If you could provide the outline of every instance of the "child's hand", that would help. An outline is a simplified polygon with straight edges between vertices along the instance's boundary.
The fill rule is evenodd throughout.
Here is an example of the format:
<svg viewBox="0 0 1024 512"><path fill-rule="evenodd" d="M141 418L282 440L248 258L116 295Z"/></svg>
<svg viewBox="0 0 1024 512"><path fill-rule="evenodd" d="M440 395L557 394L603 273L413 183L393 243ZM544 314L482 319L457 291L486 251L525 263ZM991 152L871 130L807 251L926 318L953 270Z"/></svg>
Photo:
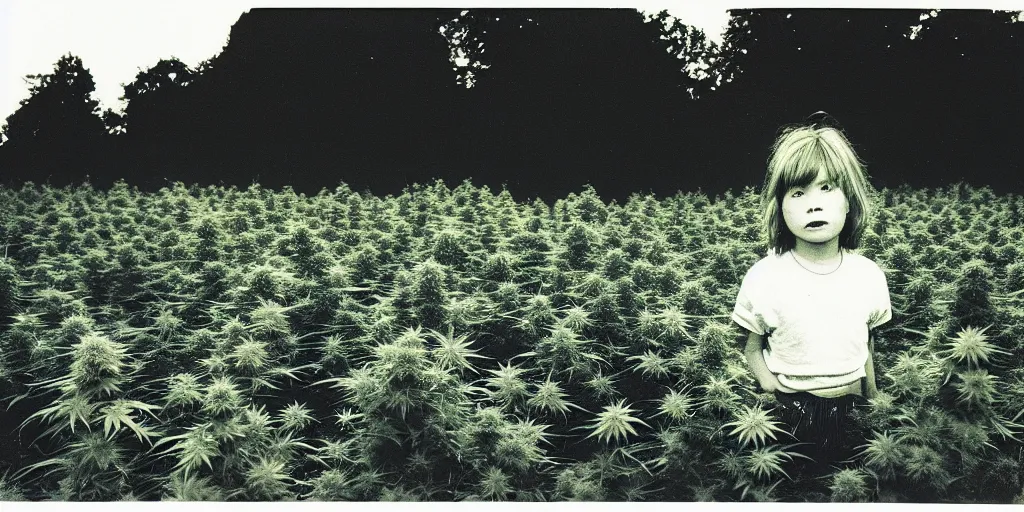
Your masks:
<svg viewBox="0 0 1024 512"><path fill-rule="evenodd" d="M874 376L863 379L863 385L862 389L863 393L863 397L866 399L872 399L876 398L879 394L876 382L875 383Z"/></svg>
<svg viewBox="0 0 1024 512"><path fill-rule="evenodd" d="M786 387L780 382L775 374L772 374L770 378L765 379L765 381L760 383L762 388L766 391L772 393L776 392L776 391L784 393L795 393L799 391Z"/></svg>

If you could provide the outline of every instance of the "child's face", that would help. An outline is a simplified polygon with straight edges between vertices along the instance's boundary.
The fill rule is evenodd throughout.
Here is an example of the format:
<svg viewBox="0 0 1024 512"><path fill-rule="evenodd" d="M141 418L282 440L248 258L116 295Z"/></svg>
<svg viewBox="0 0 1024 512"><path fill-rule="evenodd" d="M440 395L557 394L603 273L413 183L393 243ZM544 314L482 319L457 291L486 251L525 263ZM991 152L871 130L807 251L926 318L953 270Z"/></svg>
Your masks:
<svg viewBox="0 0 1024 512"><path fill-rule="evenodd" d="M828 180L826 173L822 168L811 185L803 187L792 187L783 195L782 207L784 220L789 230L800 240L816 244L828 243L838 238L845 224L846 216L849 211L849 203L843 191L835 184Z"/></svg>

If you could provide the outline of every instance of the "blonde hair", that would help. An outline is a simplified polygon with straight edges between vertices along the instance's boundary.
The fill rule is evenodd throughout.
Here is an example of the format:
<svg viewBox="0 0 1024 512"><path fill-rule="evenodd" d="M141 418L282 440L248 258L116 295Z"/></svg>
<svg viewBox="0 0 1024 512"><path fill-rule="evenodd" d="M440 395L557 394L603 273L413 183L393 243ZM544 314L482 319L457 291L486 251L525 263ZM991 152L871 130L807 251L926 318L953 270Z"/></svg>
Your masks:
<svg viewBox="0 0 1024 512"><path fill-rule="evenodd" d="M844 194L850 206L845 224L839 236L839 244L841 248L856 250L870 214L870 200L871 186L868 181L864 163L859 159L848 140L841 130L831 126L812 124L785 127L775 142L768 163L768 170L762 194L763 218L763 227L767 235L769 248L778 254L793 249L796 243L795 237L786 225L782 213L782 200L787 191L793 187L803 187L812 183L821 169L825 170L828 180L838 186Z"/></svg>

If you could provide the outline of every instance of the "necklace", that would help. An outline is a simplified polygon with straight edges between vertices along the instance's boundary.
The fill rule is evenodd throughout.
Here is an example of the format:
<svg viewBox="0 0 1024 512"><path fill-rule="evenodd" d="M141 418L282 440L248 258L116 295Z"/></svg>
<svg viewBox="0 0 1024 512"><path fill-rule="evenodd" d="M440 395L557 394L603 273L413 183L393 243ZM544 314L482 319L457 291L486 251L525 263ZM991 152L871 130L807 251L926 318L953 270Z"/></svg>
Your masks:
<svg viewBox="0 0 1024 512"><path fill-rule="evenodd" d="M807 271L817 275L828 275L833 273L838 270L841 266L843 262L843 252L844 251L840 250L840 260L838 265L832 270L824 273L811 270L804 266L797 258L794 252L791 252L794 261L802 268Z"/></svg>

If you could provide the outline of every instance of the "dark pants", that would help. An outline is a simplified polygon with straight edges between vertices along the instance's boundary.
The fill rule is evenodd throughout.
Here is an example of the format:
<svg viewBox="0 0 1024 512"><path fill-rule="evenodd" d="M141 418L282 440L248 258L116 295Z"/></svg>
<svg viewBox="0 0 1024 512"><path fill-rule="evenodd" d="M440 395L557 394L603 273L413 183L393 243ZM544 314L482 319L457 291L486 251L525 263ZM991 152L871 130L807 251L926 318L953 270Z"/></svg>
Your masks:
<svg viewBox="0 0 1024 512"><path fill-rule="evenodd" d="M789 393L776 392L775 396L780 404L776 411L786 430L794 436L799 445L793 449L813 460L801 460L798 464L798 473L805 478L820 477L831 473L833 468L853 458L856 446L863 443L863 436L850 416L851 411L856 407L865 405L867 400L857 395L847 395L835 398L822 398L807 392Z"/></svg>

